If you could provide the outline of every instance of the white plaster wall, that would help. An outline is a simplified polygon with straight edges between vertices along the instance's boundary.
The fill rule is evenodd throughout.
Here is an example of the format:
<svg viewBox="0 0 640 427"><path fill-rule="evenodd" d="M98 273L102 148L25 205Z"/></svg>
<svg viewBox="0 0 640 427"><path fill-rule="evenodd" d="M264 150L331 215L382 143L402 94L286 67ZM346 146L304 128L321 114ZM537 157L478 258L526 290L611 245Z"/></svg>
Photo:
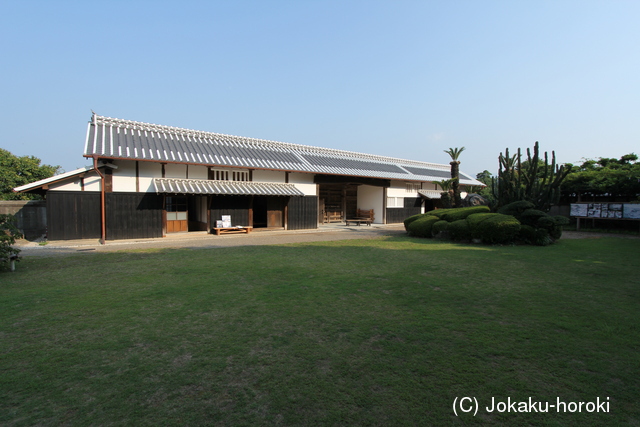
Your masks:
<svg viewBox="0 0 640 427"><path fill-rule="evenodd" d="M117 163L113 162L118 166L118 169L113 170L112 181L114 192L136 192L136 182L135 178L136 174L135 161L118 161Z"/></svg>
<svg viewBox="0 0 640 427"><path fill-rule="evenodd" d="M181 164L165 164L165 178L186 179L187 177L187 165Z"/></svg>
<svg viewBox="0 0 640 427"><path fill-rule="evenodd" d="M358 186L357 199L358 204L356 208L363 209L374 209L374 223L382 223L383 215L383 188L365 185Z"/></svg>
<svg viewBox="0 0 640 427"><path fill-rule="evenodd" d="M152 178L160 178L162 175L162 166L160 163L150 162L139 162L139 186L140 192L155 192L155 188L152 183Z"/></svg>
<svg viewBox="0 0 640 427"><path fill-rule="evenodd" d="M191 179L198 179L207 180L208 178L208 168L207 166L203 166L189 165L188 170L188 178Z"/></svg>
<svg viewBox="0 0 640 427"><path fill-rule="evenodd" d="M289 183L302 184L313 184L314 182L314 174L300 173L290 173L289 176Z"/></svg>
<svg viewBox="0 0 640 427"><path fill-rule="evenodd" d="M417 193L408 193L406 192L406 188L388 188L387 191L387 196L390 197L417 197Z"/></svg>
<svg viewBox="0 0 640 427"><path fill-rule="evenodd" d="M305 196L317 196L317 185L315 184L301 184L295 183L297 184L294 184L296 188L303 192Z"/></svg>
<svg viewBox="0 0 640 427"><path fill-rule="evenodd" d="M253 170L253 181L256 182L282 183L286 182L285 181L285 172L283 171Z"/></svg>
<svg viewBox="0 0 640 427"><path fill-rule="evenodd" d="M50 191L82 191L82 188L80 184L81 180L78 176L74 178L70 178L64 181L57 183L51 184L49 188ZM101 180L99 176L94 172L90 171L85 174L84 181L84 191L101 191Z"/></svg>
<svg viewBox="0 0 640 427"><path fill-rule="evenodd" d="M58 183L52 184L48 187L50 191L82 191L80 184L80 178L75 178L76 179L71 179Z"/></svg>

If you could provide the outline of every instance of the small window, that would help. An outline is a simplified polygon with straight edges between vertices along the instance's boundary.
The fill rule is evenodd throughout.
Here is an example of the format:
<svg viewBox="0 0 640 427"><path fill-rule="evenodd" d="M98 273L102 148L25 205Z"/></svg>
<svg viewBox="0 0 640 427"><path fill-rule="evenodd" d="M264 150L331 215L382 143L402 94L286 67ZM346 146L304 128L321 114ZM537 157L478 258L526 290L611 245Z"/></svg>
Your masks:
<svg viewBox="0 0 640 427"><path fill-rule="evenodd" d="M387 208L403 208L404 206L404 198L400 197L387 197Z"/></svg>
<svg viewBox="0 0 640 427"><path fill-rule="evenodd" d="M409 193L417 193L421 188L421 184L419 183L406 183L406 192Z"/></svg>
<svg viewBox="0 0 640 427"><path fill-rule="evenodd" d="M247 171L211 170L210 179L214 180L229 181L249 181L249 172Z"/></svg>

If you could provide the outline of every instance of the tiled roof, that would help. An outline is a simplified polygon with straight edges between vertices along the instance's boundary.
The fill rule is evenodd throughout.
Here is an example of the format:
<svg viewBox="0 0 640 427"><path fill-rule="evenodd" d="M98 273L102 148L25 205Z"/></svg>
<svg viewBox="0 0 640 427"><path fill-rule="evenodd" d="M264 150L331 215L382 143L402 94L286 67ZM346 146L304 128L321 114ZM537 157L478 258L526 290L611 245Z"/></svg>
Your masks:
<svg viewBox="0 0 640 427"><path fill-rule="evenodd" d="M450 178L450 166L353 152L206 132L98 116L94 114L88 126L84 156L91 157L132 159L137 160L257 169L279 170L413 181L438 181ZM462 172L459 183L474 185L483 185Z"/></svg>
<svg viewBox="0 0 640 427"><path fill-rule="evenodd" d="M15 192L22 192L32 190L45 185L50 184L69 178L81 175L95 169L91 166L87 166L71 171L60 174L21 186L17 187L12 190Z"/></svg>
<svg viewBox="0 0 640 427"><path fill-rule="evenodd" d="M155 178L153 183L157 193L178 194L205 194L228 195L258 195L281 196L304 196L304 193L297 189L294 184L224 181L185 179Z"/></svg>
<svg viewBox="0 0 640 427"><path fill-rule="evenodd" d="M442 191L440 190L431 190L421 189L417 192L422 196L429 199L441 199L442 195L441 196Z"/></svg>

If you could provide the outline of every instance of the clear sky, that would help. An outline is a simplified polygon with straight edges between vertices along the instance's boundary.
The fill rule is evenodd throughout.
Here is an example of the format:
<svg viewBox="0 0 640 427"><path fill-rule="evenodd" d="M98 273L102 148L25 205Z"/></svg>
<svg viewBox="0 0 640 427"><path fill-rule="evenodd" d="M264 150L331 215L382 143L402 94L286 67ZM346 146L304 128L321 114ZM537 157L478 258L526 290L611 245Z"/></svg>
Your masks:
<svg viewBox="0 0 640 427"><path fill-rule="evenodd" d="M538 140L543 151L555 150L559 162L578 163L581 158L618 157L631 152L640 153L640 1L603 0L599 1L531 0L354 1L274 0L247 1L63 1L0 0L1 147L17 155L33 155L69 171L90 163L82 157L87 123L93 110L99 115L214 132L447 164L450 159L442 150L465 146L460 170L473 176L486 169L495 174L498 154L506 148L531 147Z"/></svg>

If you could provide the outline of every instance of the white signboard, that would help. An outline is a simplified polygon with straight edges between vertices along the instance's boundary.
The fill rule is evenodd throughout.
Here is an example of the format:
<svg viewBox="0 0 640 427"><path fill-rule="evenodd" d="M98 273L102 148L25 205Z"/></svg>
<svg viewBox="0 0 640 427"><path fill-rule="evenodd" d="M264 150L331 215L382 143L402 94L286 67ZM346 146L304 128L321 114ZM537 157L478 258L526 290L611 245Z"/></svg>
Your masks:
<svg viewBox="0 0 640 427"><path fill-rule="evenodd" d="M584 203L580 204L571 204L571 208L570 215L574 217L599 218L622 219L640 219L640 204L622 203Z"/></svg>
<svg viewBox="0 0 640 427"><path fill-rule="evenodd" d="M632 219L640 219L640 204L624 204L623 214L623 218Z"/></svg>

